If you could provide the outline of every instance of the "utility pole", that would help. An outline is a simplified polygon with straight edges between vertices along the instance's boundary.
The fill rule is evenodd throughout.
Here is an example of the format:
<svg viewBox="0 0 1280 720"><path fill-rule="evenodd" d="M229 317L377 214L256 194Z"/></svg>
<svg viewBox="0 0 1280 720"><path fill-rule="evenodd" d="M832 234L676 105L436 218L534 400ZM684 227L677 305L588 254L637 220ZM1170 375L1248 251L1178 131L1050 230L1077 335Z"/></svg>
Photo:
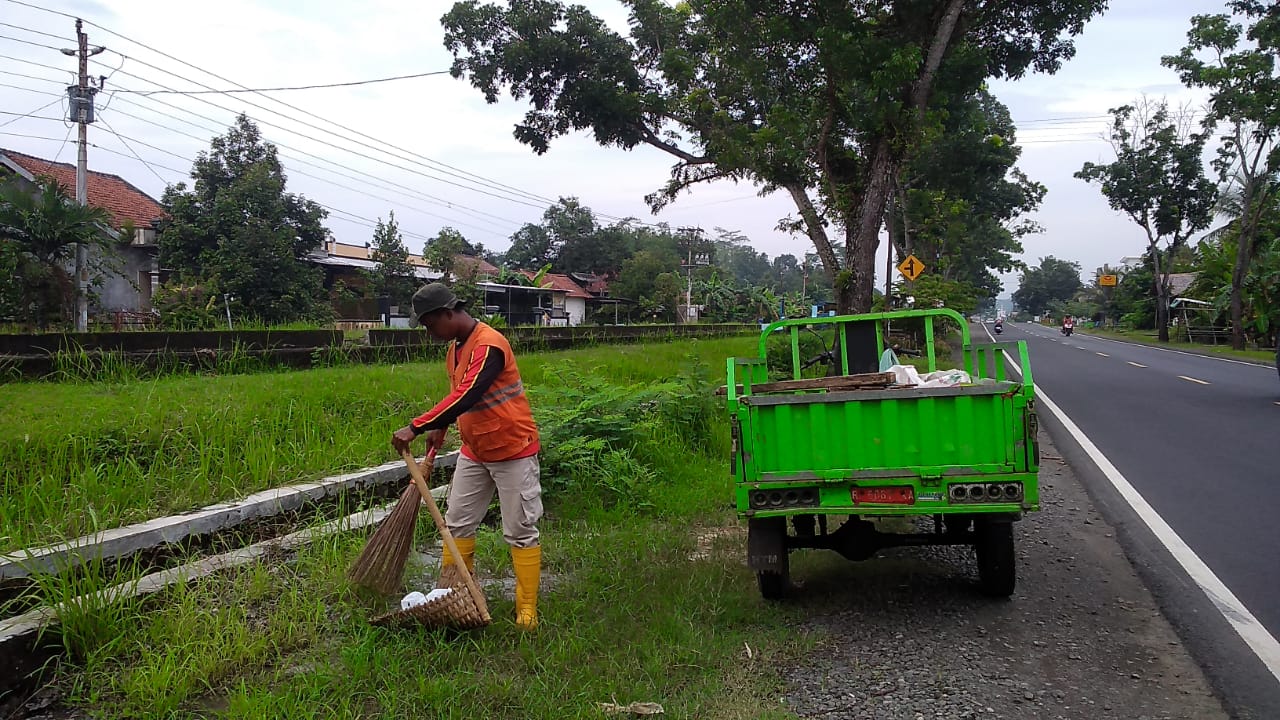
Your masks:
<svg viewBox="0 0 1280 720"><path fill-rule="evenodd" d="M62 49L63 54L76 56L78 60L78 80L76 85L68 87L70 120L78 124L78 145L76 179L76 201L82 206L87 205L87 126L94 121L94 97L99 89L90 85L88 74L88 58L104 51L106 47L89 48L87 35L83 31L83 22L76 18L77 49ZM75 331L87 332L88 310L88 288L89 284L87 246L77 242L75 251L76 301Z"/></svg>

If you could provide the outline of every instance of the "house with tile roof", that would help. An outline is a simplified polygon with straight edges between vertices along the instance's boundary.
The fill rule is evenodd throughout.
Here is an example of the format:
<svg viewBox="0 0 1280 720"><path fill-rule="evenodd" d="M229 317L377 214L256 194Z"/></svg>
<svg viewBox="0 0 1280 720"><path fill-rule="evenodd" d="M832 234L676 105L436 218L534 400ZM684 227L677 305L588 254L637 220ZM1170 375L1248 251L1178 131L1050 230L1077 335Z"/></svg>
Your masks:
<svg viewBox="0 0 1280 720"><path fill-rule="evenodd" d="M100 320L110 321L126 314L150 314L152 297L160 282L160 270L157 259L158 251L156 240L158 225L166 214L159 202L119 176L90 170L87 174L87 204L105 209L112 218L111 227L102 229L104 233L116 242L118 259L111 264L115 270L98 279L95 302L91 306L91 315ZM73 192L76 185L76 169L73 164L57 162L10 150L0 148L0 177L16 177L36 188L48 177Z"/></svg>
<svg viewBox="0 0 1280 720"><path fill-rule="evenodd" d="M568 275L547 273L542 280L542 287L551 293L551 304L548 319L553 324L564 324L575 326L582 324L586 317L587 303L592 297ZM536 279L536 273L525 270L522 274L532 280ZM564 323L555 323L561 319Z"/></svg>

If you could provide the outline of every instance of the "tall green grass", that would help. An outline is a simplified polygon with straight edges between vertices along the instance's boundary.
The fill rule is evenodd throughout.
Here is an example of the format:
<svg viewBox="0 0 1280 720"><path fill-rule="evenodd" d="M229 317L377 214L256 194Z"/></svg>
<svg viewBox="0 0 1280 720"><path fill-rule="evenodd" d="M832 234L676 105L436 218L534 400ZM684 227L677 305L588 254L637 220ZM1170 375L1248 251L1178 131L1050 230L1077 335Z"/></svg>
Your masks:
<svg viewBox="0 0 1280 720"><path fill-rule="evenodd" d="M726 355L750 352L750 340L602 348L522 357L522 370L544 429L544 580L539 631L525 634L514 627L510 591L488 589L494 624L481 632L459 634L382 630L366 620L396 602L354 590L343 576L368 536L360 533L331 536L304 548L290 562L261 562L112 608L87 606L71 620L63 640L70 653L51 680L71 706L99 717L352 718L598 718L601 703L659 702L671 717L743 719L791 717L783 703L779 663L799 652L806 642L787 610L763 604L742 558L744 535L722 530L735 522L729 500L726 435L718 402L710 393ZM352 466L390 457L386 435L443 385L439 366L414 365L206 379L209 388L196 391L183 378L96 389L95 399L61 396L62 407L122 408L141 401L149 410L135 419L118 410L90 415L102 430L173 424L152 446L124 433L113 444L68 444L64 462L76 453L136 458L99 478L104 492L125 477L171 488L182 481L181 465L155 462L159 447L209 461L198 466L201 483L214 484L229 467L279 476L314 473L305 463L269 463L261 456L273 443L292 442L297 458L328 459L323 471L334 471L334 434L299 434L319 406L328 429L362 418L371 429L340 436ZM476 559L482 579L509 575L509 556L499 528L481 528ZM75 424L49 405L29 416L68 432ZM431 582L434 568L410 569L410 588ZM435 545L434 528L420 522L417 547ZM51 599L79 589L50 581ZM138 508L157 497L138 492ZM216 450L214 442L239 444ZM45 526L59 527L50 513Z"/></svg>
<svg viewBox="0 0 1280 720"><path fill-rule="evenodd" d="M356 469L391 460L390 434L448 392L440 363L407 364L322 368L313 370L230 376L174 376L91 384L41 382L0 386L0 552L54 541L236 497L274 486ZM546 414L555 406L547 394L564 390L567 372L600 378L617 387L673 380L697 358L708 367L709 382L718 378L725 356L751 352L750 337L597 348L520 356L520 365L537 414ZM680 442L680 427L654 430L664 435L663 442Z"/></svg>

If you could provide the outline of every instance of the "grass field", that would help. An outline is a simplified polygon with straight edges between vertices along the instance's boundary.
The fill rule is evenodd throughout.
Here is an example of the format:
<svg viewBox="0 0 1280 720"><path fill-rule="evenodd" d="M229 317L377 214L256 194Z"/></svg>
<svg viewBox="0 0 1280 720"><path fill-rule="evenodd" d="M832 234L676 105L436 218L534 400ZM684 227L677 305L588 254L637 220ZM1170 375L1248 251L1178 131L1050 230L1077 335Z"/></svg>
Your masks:
<svg viewBox="0 0 1280 720"><path fill-rule="evenodd" d="M1163 347L1201 354L1219 356L1251 361L1269 365L1274 364L1276 356L1274 350L1251 350L1235 351L1229 345L1212 345L1173 340L1166 343L1158 340L1154 330L1147 331L1093 329L1077 328L1080 333L1159 347Z"/></svg>
<svg viewBox="0 0 1280 720"><path fill-rule="evenodd" d="M0 385L0 500L0 552L55 541L241 496L266 488L373 465L395 458L389 444L390 434L447 392L447 382L439 362L395 365L349 366L302 371L220 376L169 376L123 383L35 383ZM706 375L722 383L723 357L752 351L751 338L606 347L522 356L519 362L536 409L540 397L561 392L565 373L597 377L617 387L667 380L687 368L690 353L706 364Z"/></svg>
<svg viewBox="0 0 1280 720"><path fill-rule="evenodd" d="M367 535L347 533L308 546L291 562L261 563L165 592L151 599L75 610L65 617L61 639L69 653L51 680L61 702L97 717L358 718L601 718L599 703L659 702L671 718L791 718L781 701L780 664L806 647L785 610L762 603L742 559L745 541L732 512L727 464L728 437L712 387L721 382L725 356L751 353L752 338L616 347L523 356L520 364L543 430L547 517L541 522L545 560L541 628L534 634L515 630L509 590L489 589L494 626L461 636L382 630L366 622L389 602L354 590L343 577ZM175 377L113 386L36 384L0 388L0 404L13 409L2 418L5 545L15 547L192 507L290 481L377 463L391 458L388 434L445 390L441 367L419 364L218 377ZM477 558L482 578L508 577L510 562L499 530L484 528ZM434 531L420 523L419 548L435 544ZM415 583L422 589L435 571L427 567ZM92 575L77 590L94 589ZM53 585L50 597L69 591Z"/></svg>

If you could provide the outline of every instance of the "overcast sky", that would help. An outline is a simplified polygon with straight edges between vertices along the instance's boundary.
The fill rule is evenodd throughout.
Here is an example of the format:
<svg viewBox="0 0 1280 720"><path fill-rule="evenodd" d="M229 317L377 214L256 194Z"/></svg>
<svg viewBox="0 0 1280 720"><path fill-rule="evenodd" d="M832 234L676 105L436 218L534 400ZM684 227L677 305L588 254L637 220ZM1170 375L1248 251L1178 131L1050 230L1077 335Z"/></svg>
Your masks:
<svg viewBox="0 0 1280 720"><path fill-rule="evenodd" d="M666 180L670 157L646 146L631 152L599 148L585 135L561 139L541 158L513 139L512 129L525 107L509 100L491 106L468 84L445 75L357 87L270 93L296 110L255 94L143 95L113 90L232 88L236 83L253 88L320 84L444 70L450 65L438 20L450 4L438 1L224 0L216 4L150 0L86 1L33 0L37 5L83 17L120 35L89 26L90 44L108 47L91 67L92 74L111 76L98 103L101 121L90 128L90 168L121 175L158 199L167 183L183 179L195 154L241 110L260 122L265 138L293 149L281 149L292 189L335 209L326 222L339 241L361 245L372 233L366 221L394 209L413 252L444 225L453 225L473 240L501 250L519 224L538 220L546 204L530 197L576 196L600 215L740 230L770 256L808 251L808 240L775 231L777 220L795 209L781 193L759 199L751 186L726 183L701 187L655 218L642 198ZM1113 8L1087 26L1077 43L1078 55L1055 76L1034 76L992 86L1019 126L1023 170L1050 190L1037 219L1046 231L1025 240L1028 263L1050 254L1079 262L1087 275L1098 265L1141 252L1145 241L1136 226L1111 211L1097 189L1071 177L1085 161L1109 161L1109 146L1100 140L1108 109L1146 95L1200 104L1206 95L1185 90L1158 59L1181 49L1191 15L1222 11L1223 0L1113 0ZM27 113L54 102L27 119L0 114L0 147L74 163L74 136L60 119L66 109L56 96L74 71L74 60L42 45L72 47L74 35L72 19L0 0L0 35L39 45L0 38L0 111ZM626 15L616 0L588 0L584 3L620 28Z"/></svg>

